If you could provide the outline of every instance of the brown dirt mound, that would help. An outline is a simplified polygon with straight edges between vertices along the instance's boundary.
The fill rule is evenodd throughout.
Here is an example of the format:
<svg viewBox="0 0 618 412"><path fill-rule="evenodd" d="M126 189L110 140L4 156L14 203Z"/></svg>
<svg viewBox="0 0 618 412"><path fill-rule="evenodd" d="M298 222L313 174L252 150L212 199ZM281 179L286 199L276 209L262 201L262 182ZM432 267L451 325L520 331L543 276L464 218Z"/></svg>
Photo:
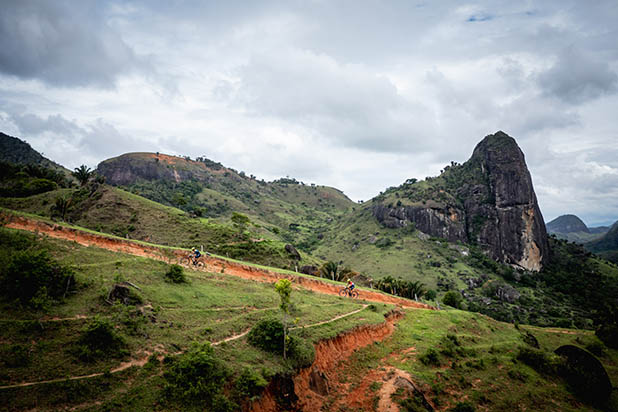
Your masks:
<svg viewBox="0 0 618 412"><path fill-rule="evenodd" d="M148 245L125 239L114 238L56 224L3 212L2 221L6 222L7 227L43 234L55 238L74 241L79 244L86 246L94 246L114 251L170 262L176 262L187 255L187 251L178 249L166 249L153 245ZM255 267L217 257L209 256L204 257L205 266L203 270L211 272L223 273L250 280L273 283L280 279L285 278L305 288L320 293L332 295L337 295L343 286L327 283L320 280ZM360 298L369 301L392 304L407 308L435 309L428 305L366 289L359 289Z"/></svg>

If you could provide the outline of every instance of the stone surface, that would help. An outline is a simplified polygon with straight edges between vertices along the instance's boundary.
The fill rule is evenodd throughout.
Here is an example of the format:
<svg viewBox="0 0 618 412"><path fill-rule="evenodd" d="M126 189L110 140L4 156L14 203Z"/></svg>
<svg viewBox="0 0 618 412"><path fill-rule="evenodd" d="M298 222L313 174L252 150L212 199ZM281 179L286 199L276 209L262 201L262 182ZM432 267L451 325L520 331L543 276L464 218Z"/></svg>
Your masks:
<svg viewBox="0 0 618 412"><path fill-rule="evenodd" d="M452 242L457 241L476 243L492 258L503 263L534 271L540 270L547 261L549 252L546 230L523 154L514 139L502 132L485 137L476 147L469 161L449 171L451 176L459 177L459 185L449 188L449 196L457 201L432 202L428 201L421 205L395 207L378 202L373 208L373 215L384 226L392 228L402 228L413 222L418 230L429 235L444 238Z"/></svg>

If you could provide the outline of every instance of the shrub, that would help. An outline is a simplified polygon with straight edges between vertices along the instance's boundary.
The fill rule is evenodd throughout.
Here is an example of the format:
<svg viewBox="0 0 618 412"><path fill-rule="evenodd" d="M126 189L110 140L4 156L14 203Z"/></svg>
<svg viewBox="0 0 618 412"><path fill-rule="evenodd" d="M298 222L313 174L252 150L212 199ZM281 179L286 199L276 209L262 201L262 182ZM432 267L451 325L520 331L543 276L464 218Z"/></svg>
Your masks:
<svg viewBox="0 0 618 412"><path fill-rule="evenodd" d="M470 403L466 401L467 402L458 402L454 407L449 409L448 411L451 412L475 412L475 410L474 406Z"/></svg>
<svg viewBox="0 0 618 412"><path fill-rule="evenodd" d="M127 355L126 347L126 343L123 337L116 332L112 323L106 319L95 317L93 321L84 329L75 349L75 353L80 360L91 361L101 358L108 357L121 357Z"/></svg>
<svg viewBox="0 0 618 412"><path fill-rule="evenodd" d="M263 350L273 353L283 355L284 341L284 328L282 323L276 319L264 319L257 323L248 334L248 340L250 344ZM288 336L288 358L290 362L290 366L297 369L311 365L314 359L315 351L312 344L296 336Z"/></svg>
<svg viewBox="0 0 618 412"><path fill-rule="evenodd" d="M426 365L430 365L439 366L440 364L439 356L438 352L434 349L430 347L424 354L419 357L419 359L422 363Z"/></svg>
<svg viewBox="0 0 618 412"><path fill-rule="evenodd" d="M60 264L51 257L46 250L39 250L29 249L16 252L8 256L6 265L0 269L0 294L7 299L18 301L22 304L37 308L44 308L53 299L59 299L75 284L74 275L71 269Z"/></svg>
<svg viewBox="0 0 618 412"><path fill-rule="evenodd" d="M9 345L4 349L0 351L1 356L0 358L3 359L4 364L8 367L19 367L28 365L30 362L30 356L28 348L26 345L18 344L12 344L14 345Z"/></svg>
<svg viewBox="0 0 618 412"><path fill-rule="evenodd" d="M460 307L462 301L462 297L460 293L456 291L447 291L442 300L443 304L456 308Z"/></svg>
<svg viewBox="0 0 618 412"><path fill-rule="evenodd" d="M541 350L530 347L520 347L516 358L534 369L538 372L544 374L556 374L562 369L562 363L559 357Z"/></svg>
<svg viewBox="0 0 618 412"><path fill-rule="evenodd" d="M385 237L380 239L375 242L375 246L379 248L386 248L390 246L395 243L394 241L389 238Z"/></svg>
<svg viewBox="0 0 618 412"><path fill-rule="evenodd" d="M425 294L425 298L428 300L435 300L437 295L436 291L432 289L429 289Z"/></svg>
<svg viewBox="0 0 618 412"><path fill-rule="evenodd" d="M251 330L248 335L248 342L254 346L266 351L276 353L283 353L284 341L284 326L278 319L263 319L256 324Z"/></svg>
<svg viewBox="0 0 618 412"><path fill-rule="evenodd" d="M173 263L165 274L166 281L173 283L186 283L186 278L184 274L183 267Z"/></svg>
<svg viewBox="0 0 618 412"><path fill-rule="evenodd" d="M268 383L261 374L251 369L245 368L236 381L235 388L237 393L240 398L252 400L256 399L261 394L263 390L268 384Z"/></svg>
<svg viewBox="0 0 618 412"><path fill-rule="evenodd" d="M223 393L224 386L231 373L224 363L215 355L214 350L209 344L193 346L189 352L173 358L166 358L167 369L163 376L165 380L164 394L168 400L184 405L198 406L203 410L209 410L225 412L238 410L237 405L229 400Z"/></svg>

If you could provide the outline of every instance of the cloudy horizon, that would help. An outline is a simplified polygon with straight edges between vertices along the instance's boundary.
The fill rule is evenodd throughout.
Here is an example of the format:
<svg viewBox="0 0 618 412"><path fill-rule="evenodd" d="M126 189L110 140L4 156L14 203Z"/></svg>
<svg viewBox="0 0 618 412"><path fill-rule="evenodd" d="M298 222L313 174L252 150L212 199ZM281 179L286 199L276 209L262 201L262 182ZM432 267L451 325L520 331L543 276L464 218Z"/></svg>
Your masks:
<svg viewBox="0 0 618 412"><path fill-rule="evenodd" d="M207 158L267 180L287 176L340 189L354 200L367 200L390 186L397 186L408 178L434 176L450 161L465 162L480 139L501 129L516 139L524 152L545 221L564 214L576 214L590 226L607 225L618 220L618 50L618 4L614 1L473 2L345 1L178 2L152 1L60 1L6 0L0 12L0 131L23 139L51 159L71 169L84 163L93 168L102 160L131 151L148 151Z"/></svg>

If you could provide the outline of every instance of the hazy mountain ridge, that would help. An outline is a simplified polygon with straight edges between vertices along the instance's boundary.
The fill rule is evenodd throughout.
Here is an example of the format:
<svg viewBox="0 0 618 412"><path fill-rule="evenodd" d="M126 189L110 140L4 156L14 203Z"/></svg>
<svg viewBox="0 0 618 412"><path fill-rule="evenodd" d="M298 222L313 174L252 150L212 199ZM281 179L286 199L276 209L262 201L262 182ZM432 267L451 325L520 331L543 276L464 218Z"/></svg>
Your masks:
<svg viewBox="0 0 618 412"><path fill-rule="evenodd" d="M609 227L597 227L589 228L577 215L567 214L558 217L547 223L546 225L548 233L553 234L558 238L582 244L598 239L609 230Z"/></svg>

